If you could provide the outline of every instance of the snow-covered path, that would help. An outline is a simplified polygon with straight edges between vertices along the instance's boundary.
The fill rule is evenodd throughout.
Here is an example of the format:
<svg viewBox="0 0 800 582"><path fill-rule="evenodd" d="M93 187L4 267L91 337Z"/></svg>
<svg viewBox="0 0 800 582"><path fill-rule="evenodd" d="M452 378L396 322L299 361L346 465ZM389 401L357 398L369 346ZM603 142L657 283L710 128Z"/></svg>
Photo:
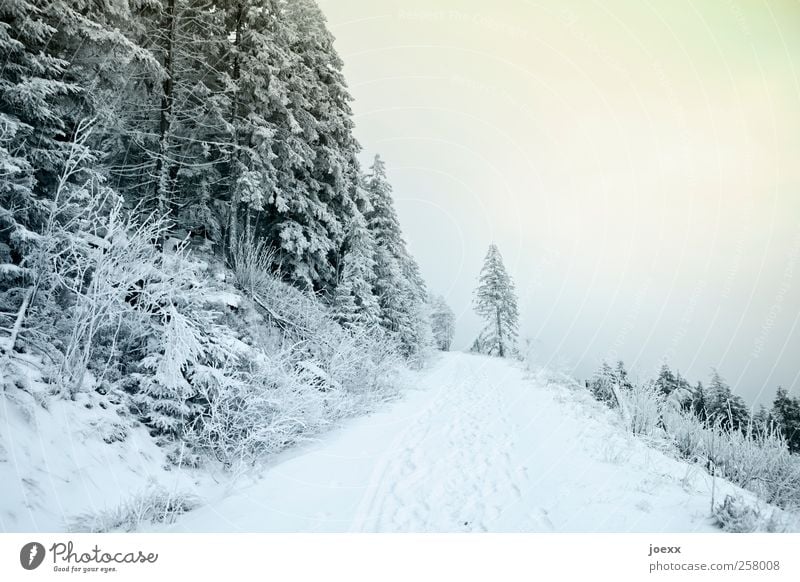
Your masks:
<svg viewBox="0 0 800 582"><path fill-rule="evenodd" d="M708 519L711 479L698 468L674 460L634 439L614 423L612 413L588 398L587 393L552 382L544 372L532 374L507 361L465 354L443 354L428 370L414 375L418 387L382 412L349 422L308 449L296 450L274 463L253 482L186 515L168 529L182 531L440 531L590 531L717 531ZM734 487L717 481L718 496Z"/></svg>

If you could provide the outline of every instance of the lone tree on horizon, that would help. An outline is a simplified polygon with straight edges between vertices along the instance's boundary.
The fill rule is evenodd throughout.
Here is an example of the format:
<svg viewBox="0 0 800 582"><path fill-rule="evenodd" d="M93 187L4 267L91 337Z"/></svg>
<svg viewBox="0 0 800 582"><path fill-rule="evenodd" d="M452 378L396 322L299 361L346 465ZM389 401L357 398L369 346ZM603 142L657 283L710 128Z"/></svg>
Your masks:
<svg viewBox="0 0 800 582"><path fill-rule="evenodd" d="M493 242L489 247L479 278L479 283L474 295L474 309L487 323L473 345L473 351L495 356L504 357L517 354L518 330L518 309L514 283L506 271L500 252Z"/></svg>

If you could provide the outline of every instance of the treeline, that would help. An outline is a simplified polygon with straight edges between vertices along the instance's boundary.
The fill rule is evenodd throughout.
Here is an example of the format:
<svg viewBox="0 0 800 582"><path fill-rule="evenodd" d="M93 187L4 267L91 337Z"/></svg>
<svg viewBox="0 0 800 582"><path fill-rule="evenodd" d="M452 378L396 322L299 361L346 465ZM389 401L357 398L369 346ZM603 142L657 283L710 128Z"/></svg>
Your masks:
<svg viewBox="0 0 800 582"><path fill-rule="evenodd" d="M708 386L699 381L693 385L677 371L673 372L667 364L663 364L657 377L649 382L658 394L671 401L707 426L716 426L724 430L733 430L758 434L780 433L790 451L794 453L800 453L800 398L789 396L786 390L780 386L770 409L761 404L754 412L749 408L741 396L735 394L716 370L712 371ZM587 386L598 399L611 404L615 403L614 388L630 389L634 386L622 361L613 368L605 362L592 379L587 381Z"/></svg>
<svg viewBox="0 0 800 582"><path fill-rule="evenodd" d="M211 455L230 467L246 464L291 445L343 417L364 412L397 393L394 374L400 362L421 363L430 347L450 348L455 317L441 298L430 299L418 266L405 244L384 163L377 154L368 169L361 167L342 64L318 6L309 0L9 0L0 3L0 262L0 392L41 404L54 393L93 405L87 394L118 411L120 418L136 418L169 447L181 442L179 462L192 462L191 454Z"/></svg>
<svg viewBox="0 0 800 582"><path fill-rule="evenodd" d="M102 191L107 209L119 198L125 210L140 217L156 215L169 221L162 239L199 237L211 241L219 254L228 255L238 240L263 241L272 252L272 262L286 280L323 298L344 326L377 324L397 339L404 356L417 355L429 334L424 315L427 293L416 262L408 252L396 216L384 165L378 156L368 170L360 167L346 82L322 13L313 0L8 0L0 3L0 50L5 58L0 79L0 242L3 311L16 314L32 281L31 267L48 225L69 223L89 198Z"/></svg>
<svg viewBox="0 0 800 582"><path fill-rule="evenodd" d="M661 368L657 378L643 382L632 382L623 363L619 361L614 368L605 363L586 386L596 398L617 412L622 423L629 432L657 444L659 449L685 461L700 465L713 477L720 476L753 493L764 502L793 511L800 507L800 458L798 454L798 400L790 398L781 388L770 411L762 407L754 414L750 413L741 397L735 394L715 370L707 387L699 382L693 386L682 376L665 365ZM740 497L727 497L718 504L712 486L711 509L717 522L728 531L782 531L780 514L762 512Z"/></svg>

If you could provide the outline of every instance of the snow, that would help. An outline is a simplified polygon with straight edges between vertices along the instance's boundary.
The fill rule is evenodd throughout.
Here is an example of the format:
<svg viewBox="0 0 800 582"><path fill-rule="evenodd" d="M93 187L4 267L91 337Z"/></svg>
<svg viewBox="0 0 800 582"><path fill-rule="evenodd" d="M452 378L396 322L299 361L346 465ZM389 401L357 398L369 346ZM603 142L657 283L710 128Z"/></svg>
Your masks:
<svg viewBox="0 0 800 582"><path fill-rule="evenodd" d="M414 376L418 387L381 412L352 421L315 444L279 457L257 480L228 497L217 499L162 529L172 531L279 532L416 531L457 532L464 531L517 532L704 532L719 531L708 518L712 483L710 476L697 466L679 462L626 433L614 413L591 399L583 389L554 381L544 370L531 373L506 360L455 353L442 355L431 368ZM734 491L749 500L752 496L727 482L716 479L717 500Z"/></svg>
<svg viewBox="0 0 800 582"><path fill-rule="evenodd" d="M164 449L159 447L142 426L109 402L115 398L102 397L94 392L80 392L73 401L47 395L45 386L30 367L25 389L0 390L0 532L46 532L65 531L68 521L75 516L114 508L134 495L157 485L170 492L197 492L199 481L187 472L169 468ZM210 482L211 476L198 473L198 477Z"/></svg>
<svg viewBox="0 0 800 582"><path fill-rule="evenodd" d="M297 363L297 367L302 370L316 383L321 382L325 385L329 385L337 389L341 389L341 385L330 377L330 375L318 365L318 364L311 360L305 360Z"/></svg>
<svg viewBox="0 0 800 582"><path fill-rule="evenodd" d="M207 304L214 305L222 307L239 308L241 304L242 297L238 294L227 291L219 291L208 294L204 298Z"/></svg>
<svg viewBox="0 0 800 582"><path fill-rule="evenodd" d="M169 465L164 452L137 422L96 393L80 393L76 402L46 396L39 379L31 378L24 390L12 389L0 394L0 529L4 531L63 531L72 516L114 508L152 486L199 497L202 506L178 518L174 524L143 524L150 531L222 532L465 532L719 532L709 518L712 478L698 466L678 461L626 432L617 414L599 403L573 381L541 370L527 371L521 364L496 358L448 352L437 357L428 369L404 374L405 396L371 415L347 421L315 442L280 453L258 472L240 477L236 484L204 470L178 469ZM729 492L756 503L752 495L718 478L715 487L718 502Z"/></svg>

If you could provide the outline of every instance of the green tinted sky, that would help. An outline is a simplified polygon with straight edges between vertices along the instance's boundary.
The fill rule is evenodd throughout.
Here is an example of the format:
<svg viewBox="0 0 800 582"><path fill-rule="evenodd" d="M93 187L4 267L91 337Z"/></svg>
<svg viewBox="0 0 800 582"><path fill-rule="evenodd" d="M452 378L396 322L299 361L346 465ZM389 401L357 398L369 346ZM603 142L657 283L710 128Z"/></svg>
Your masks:
<svg viewBox="0 0 800 582"><path fill-rule="evenodd" d="M747 398L771 398L778 382L799 390L800 338L800 3L792 1L623 1L590 2L326 0L320 3L328 16L355 99L357 133L367 153L383 153L396 189L400 214L411 245L433 290L446 295L460 315L458 340L468 344L479 325L470 310L470 293L488 242L497 241L519 286L525 335L531 337L540 359L567 358L580 376L590 373L603 358L622 358L645 378L666 358L693 378L705 378L713 365Z"/></svg>

